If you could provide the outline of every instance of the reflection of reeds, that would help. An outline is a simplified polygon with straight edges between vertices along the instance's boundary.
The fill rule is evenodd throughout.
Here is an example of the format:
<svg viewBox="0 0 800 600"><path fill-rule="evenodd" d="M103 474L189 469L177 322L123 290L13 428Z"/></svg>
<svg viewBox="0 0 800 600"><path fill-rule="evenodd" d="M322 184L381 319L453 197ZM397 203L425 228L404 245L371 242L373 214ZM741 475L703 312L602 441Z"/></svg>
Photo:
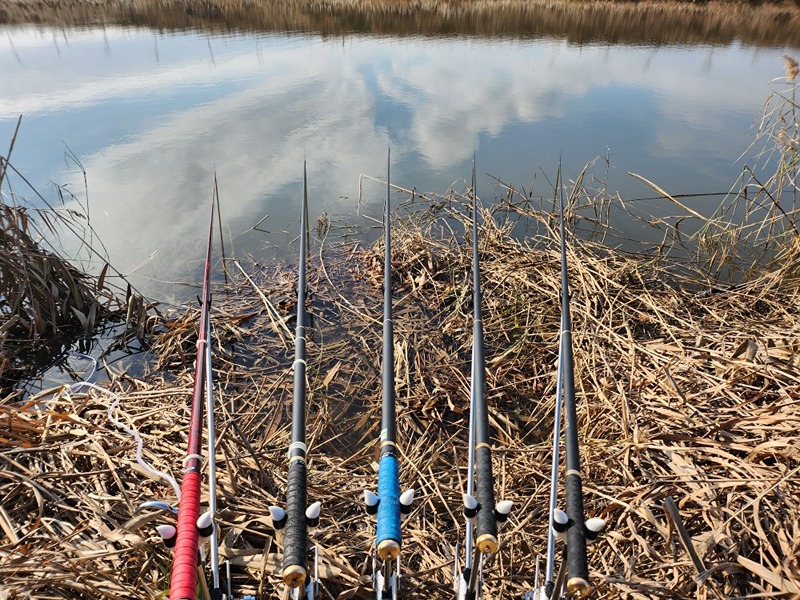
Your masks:
<svg viewBox="0 0 800 600"><path fill-rule="evenodd" d="M60 27L110 23L168 29L184 29L311 32L326 35L361 33L396 35L461 35L530 37L555 36L576 43L608 42L617 43L730 43L736 40L759 45L800 46L800 11L794 2L754 3L721 0L714 2L676 2L653 0L639 2L518 0L468 0L456 2L440 0L275 0L268 2L253 2L242 0L185 0L178 2L171 0L106 1L70 0L53 3L33 2L29 0L7 0L0 8L0 23L34 23Z"/></svg>
<svg viewBox="0 0 800 600"><path fill-rule="evenodd" d="M800 113L797 96L800 85L795 82L797 62L786 56L786 77L777 80L778 89L771 94L765 104L753 144L742 154L742 173L727 193L674 195L657 183L635 173L628 173L656 193L653 197L626 200L608 194L603 173L594 174L598 167L607 167L607 162L588 165L575 182L580 191L575 198L575 210L581 235L610 244L619 243L644 251L655 259L666 256L675 261L675 268L691 268L705 274L708 286L743 283L760 276L766 266L786 260L786 248L792 248L800 232ZM531 199L507 185L509 208L526 214ZM620 232L620 227L637 222L647 228L646 241L639 240L635 243ZM599 189L591 189L585 180L595 187L600 180Z"/></svg>
<svg viewBox="0 0 800 600"><path fill-rule="evenodd" d="M698 260L703 262L712 277L748 278L750 269L757 269L768 262L786 260L785 249L792 246L800 233L800 129L800 113L797 97L799 85L793 81L797 73L797 64L793 58L786 56L786 85L771 94L766 103L751 150L744 155L755 163L744 166L741 180L710 217L705 219L696 239L698 243L697 254Z"/></svg>
<svg viewBox="0 0 800 600"><path fill-rule="evenodd" d="M28 363L36 354L33 349L45 347L52 341L58 349L79 335L91 333L99 319L108 314L108 298L102 299L102 289L94 289L99 281L90 279L57 255L42 248L31 236L31 216L26 208L4 203L0 205L0 328L3 334L1 346L0 380L7 384L41 366Z"/></svg>

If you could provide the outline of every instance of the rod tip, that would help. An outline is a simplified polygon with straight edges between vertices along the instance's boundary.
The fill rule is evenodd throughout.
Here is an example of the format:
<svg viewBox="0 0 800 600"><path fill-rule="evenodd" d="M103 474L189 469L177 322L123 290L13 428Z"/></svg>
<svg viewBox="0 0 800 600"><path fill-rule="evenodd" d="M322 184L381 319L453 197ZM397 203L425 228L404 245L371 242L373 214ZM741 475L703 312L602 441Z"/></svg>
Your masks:
<svg viewBox="0 0 800 600"><path fill-rule="evenodd" d="M285 568L282 575L283 580L286 585L291 588L296 588L301 586L305 583L306 577L306 570L302 567L298 565L292 565Z"/></svg>
<svg viewBox="0 0 800 600"><path fill-rule="evenodd" d="M498 543L497 539L494 535L488 534L482 534L476 539L476 544L481 553L487 554L491 553L496 552L498 547Z"/></svg>
<svg viewBox="0 0 800 600"><path fill-rule="evenodd" d="M581 577L571 577L567 582L567 589L568 593L578 598L583 598L588 597L591 587L588 581Z"/></svg>
<svg viewBox="0 0 800 600"><path fill-rule="evenodd" d="M400 544L394 540L384 540L377 546L377 554L384 561L396 559L400 551Z"/></svg>

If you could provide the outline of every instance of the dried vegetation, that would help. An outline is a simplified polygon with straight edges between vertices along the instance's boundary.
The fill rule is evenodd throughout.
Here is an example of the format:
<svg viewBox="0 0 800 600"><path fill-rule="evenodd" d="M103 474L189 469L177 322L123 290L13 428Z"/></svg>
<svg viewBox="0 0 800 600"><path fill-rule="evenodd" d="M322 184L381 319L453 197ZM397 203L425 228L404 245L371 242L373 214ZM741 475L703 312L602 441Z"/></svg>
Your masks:
<svg viewBox="0 0 800 600"><path fill-rule="evenodd" d="M728 44L738 40L748 44L797 47L800 43L800 11L793 1L749 2L737 0L713 0L706 2L662 0L625 1L614 0L273 0L266 2L246 0L67 0L5 0L0 6L0 24L31 24L59 27L76 27L99 23L163 29L196 29L208 31L288 31L332 35L353 34L450 36L455 35L530 37L553 36L575 43L653 43Z"/></svg>
<svg viewBox="0 0 800 600"><path fill-rule="evenodd" d="M10 160L16 137L16 133L6 156L0 156L0 388L4 393L13 388L14 384L48 366L65 353L76 338L90 337L101 324L114 320L125 322L133 335L145 336L149 307L91 245L92 233L86 211L46 206L46 201L40 196L41 203L34 204L13 188L11 181L12 175L35 195L39 195L17 171ZM100 267L92 276L63 257L65 252L51 241L68 239L75 239L96 265L100 257Z"/></svg>
<svg viewBox="0 0 800 600"><path fill-rule="evenodd" d="M760 592L769 597L799 593L798 537L800 507L798 287L800 244L787 245L773 269L731 290L705 294L686 291L698 280L676 281L669 263L610 254L577 239L570 249L578 391L588 512L608 519L609 533L590 550L598 597L741 597ZM152 524L163 515L136 510L142 500L172 496L168 484L150 479L134 463L134 441L107 419L112 397L93 391L83 394L64 391L3 408L3 461L0 564L4 591L32 597L156 597L166 584L170 557L154 535ZM458 506L464 478L470 335L469 250L456 236L443 238L409 223L397 223L395 244L397 381L403 485L416 487L420 501L406 524L404 598L448 598L453 546L463 533ZM514 598L533 584L534 557L543 550L558 326L559 260L554 246L533 248L510 239L507 230L488 218L481 232L490 401L498 496L515 501L516 509L488 570L490 597ZM358 505L361 489L374 487L379 415L380 247L338 257L333 287L324 275L334 267L315 260L313 281L314 344L310 347L310 497L324 502L323 524L314 536L320 548L326 598L367 597L368 551L375 531ZM216 382L219 389L218 456L223 555L232 564L236 590L277 598L276 547L266 507L283 499L290 408L291 274L280 270L252 274L271 302L266 305L245 280L214 316ZM138 428L145 440L145 457L160 469L176 468L184 451L195 311L174 322L157 350L176 375L173 384L118 378L111 386L124 396L116 417ZM684 541L665 507L671 498L689 537Z"/></svg>

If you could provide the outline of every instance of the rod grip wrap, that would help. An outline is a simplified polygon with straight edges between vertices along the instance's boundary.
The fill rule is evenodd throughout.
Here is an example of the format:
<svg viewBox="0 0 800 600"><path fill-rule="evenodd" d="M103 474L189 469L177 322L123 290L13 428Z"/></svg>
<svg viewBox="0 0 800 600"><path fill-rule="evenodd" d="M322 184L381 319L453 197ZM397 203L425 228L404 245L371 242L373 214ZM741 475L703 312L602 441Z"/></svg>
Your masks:
<svg viewBox="0 0 800 600"><path fill-rule="evenodd" d="M201 475L198 470L191 470L184 474L181 486L181 497L179 505L176 542L173 553L173 564L171 573L170 600L192 600L196 598L198 551L198 543L199 535L196 524L200 511Z"/></svg>
<svg viewBox="0 0 800 600"><path fill-rule="evenodd" d="M481 548L482 544L477 544L482 552L494 552L497 547L497 526L495 514L495 500L494 496L491 451L488 445L480 445L475 451L477 499L480 505L477 516L476 539L480 541L482 537L488 546L486 550Z"/></svg>
<svg viewBox="0 0 800 600"><path fill-rule="evenodd" d="M289 585L293 584L298 585L303 582L298 581L298 570L291 567L300 567L305 573L307 562L307 530L305 513L307 501L306 476L306 463L301 460L292 460L289 465L287 481L286 508L287 520L284 536L284 556L283 565L285 582ZM287 578L292 580L287 582Z"/></svg>
<svg viewBox="0 0 800 600"><path fill-rule="evenodd" d="M395 541L399 546L401 542L399 500L400 493L399 484L399 470L397 457L391 454L386 454L380 460L378 475L378 491L379 503L377 517L377 544L379 547L383 541Z"/></svg>
<svg viewBox="0 0 800 600"><path fill-rule="evenodd" d="M567 541L568 581L581 581L588 582L588 566L586 552L586 543L584 525L584 512L581 477L574 473L568 473L565 481L566 511L571 523L567 531Z"/></svg>

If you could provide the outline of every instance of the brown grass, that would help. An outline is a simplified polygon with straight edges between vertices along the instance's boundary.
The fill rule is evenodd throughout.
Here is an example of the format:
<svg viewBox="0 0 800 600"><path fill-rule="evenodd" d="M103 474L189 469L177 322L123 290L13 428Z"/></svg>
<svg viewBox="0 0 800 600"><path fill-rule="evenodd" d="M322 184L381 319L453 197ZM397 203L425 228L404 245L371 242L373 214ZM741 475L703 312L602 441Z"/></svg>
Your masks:
<svg viewBox="0 0 800 600"><path fill-rule="evenodd" d="M708 281L699 274L677 277L668 259L644 260L575 240L569 251L578 398L587 512L608 519L609 531L589 552L597 598L784 596L799 593L800 469L800 346L797 341L800 243L787 243L774 267L730 291L696 294ZM3 590L15 597L155 597L166 588L170 554L157 542L152 525L164 516L135 509L141 501L173 494L166 482L149 480L134 463L131 437L109 424L106 413L112 399L96 392L77 394L61 390L3 410L2 540L0 562ZM419 500L405 527L403 598L449 598L452 550L464 531L459 509L465 475L470 333L469 244L448 229L464 225L462 197L454 193L438 200L441 208L395 223L396 375L402 486L417 488ZM480 234L489 393L498 497L514 500L516 508L488 570L489 598L513 598L532 586L535 556L544 551L558 320L559 263L548 213L527 213L547 237L519 243L488 212ZM324 598L368 597L369 550L375 531L360 509L361 489L374 488L379 416L381 247L321 247L311 267L313 342L309 347L310 498L324 501L323 523L313 537L321 546ZM276 267L247 273L268 299L264 300L242 276L233 283L231 298L214 309L215 377L220 399L217 436L223 556L234 566L235 590L269 599L281 595L275 570L279 550L265 507L283 501L289 429L293 269ZM124 396L118 415L143 432L146 458L160 469L178 468L184 449L196 311L172 321L155 350L174 374L174 383L119 378L110 385ZM672 498L704 568L698 572L663 505Z"/></svg>
<svg viewBox="0 0 800 600"><path fill-rule="evenodd" d="M17 205L12 199L3 198L0 202L0 335L0 385L3 389L47 366L77 338L92 336L99 325L112 319L124 321L127 313L129 323L143 338L148 306L129 289L127 296L109 282L115 277L106 263L96 276L87 275L42 242L42 229L51 234L63 230L63 223L73 219L71 215Z"/></svg>
<svg viewBox="0 0 800 600"><path fill-rule="evenodd" d="M677 43L728 44L738 40L749 44L800 47L800 10L795 2L749 2L718 0L707 2L687 2L652 0L633 2L606 0L464 0L281 0L273 1L227 0L73 0L50 2L39 0L6 0L0 7L0 23L13 24L29 23L59 27L76 27L103 24L117 24L163 29L197 29L215 31L288 31L338 35L357 33L396 35L444 35L507 36L529 38L542 36L564 38L574 43Z"/></svg>
<svg viewBox="0 0 800 600"><path fill-rule="evenodd" d="M0 156L0 389L4 395L19 382L50 366L58 357L63 356L77 339L90 340L99 327L111 321L126 323L123 338L129 333L141 339L146 335L151 307L106 260L89 221L88 210L57 209L49 204L16 169L10 159L17 138L14 133L7 156ZM67 259L61 243L74 239L81 250L76 254L77 262ZM62 203L70 192L58 187ZM22 192L23 188L38 200L34 204ZM90 265L95 265L92 274L86 273Z"/></svg>

